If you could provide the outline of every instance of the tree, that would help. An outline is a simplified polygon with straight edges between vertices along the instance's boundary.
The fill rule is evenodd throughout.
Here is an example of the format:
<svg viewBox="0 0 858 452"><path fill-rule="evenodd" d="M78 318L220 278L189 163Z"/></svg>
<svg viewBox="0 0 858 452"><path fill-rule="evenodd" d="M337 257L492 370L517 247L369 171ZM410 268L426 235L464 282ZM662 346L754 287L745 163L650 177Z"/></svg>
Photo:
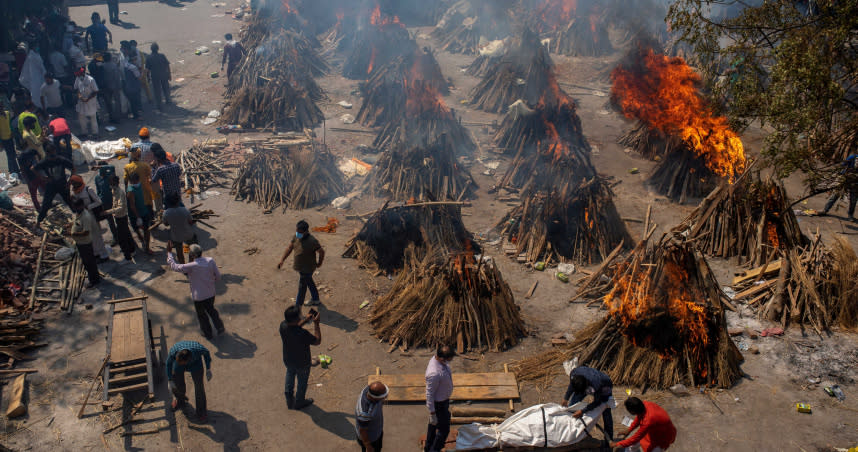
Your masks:
<svg viewBox="0 0 858 452"><path fill-rule="evenodd" d="M677 0L670 7L667 18L671 30L692 47L698 60L694 62L702 73L709 92L737 128L742 128L757 120L768 134L764 152L782 177L798 170L804 171L811 191L825 184L834 172L832 166L849 153L858 152L858 0L768 0L764 1L718 0ZM718 15L722 11L733 13Z"/></svg>

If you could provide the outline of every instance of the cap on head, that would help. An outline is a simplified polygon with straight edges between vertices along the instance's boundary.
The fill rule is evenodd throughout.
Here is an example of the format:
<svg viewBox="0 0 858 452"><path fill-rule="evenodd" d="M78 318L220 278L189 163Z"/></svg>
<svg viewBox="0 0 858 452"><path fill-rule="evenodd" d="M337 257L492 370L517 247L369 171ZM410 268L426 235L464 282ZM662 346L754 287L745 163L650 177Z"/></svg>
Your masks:
<svg viewBox="0 0 858 452"><path fill-rule="evenodd" d="M143 127L139 130L138 135L141 138L149 138L150 134L149 130L147 127Z"/></svg>
<svg viewBox="0 0 858 452"><path fill-rule="evenodd" d="M369 395L373 398L378 400L382 400L387 398L389 394L388 386L381 382L376 381L369 384Z"/></svg>

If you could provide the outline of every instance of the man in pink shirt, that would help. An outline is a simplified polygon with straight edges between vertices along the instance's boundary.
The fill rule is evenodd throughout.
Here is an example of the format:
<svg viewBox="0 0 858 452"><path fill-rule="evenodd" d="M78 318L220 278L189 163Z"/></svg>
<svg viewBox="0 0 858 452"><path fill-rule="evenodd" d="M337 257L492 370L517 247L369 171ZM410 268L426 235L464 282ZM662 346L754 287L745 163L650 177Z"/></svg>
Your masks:
<svg viewBox="0 0 858 452"><path fill-rule="evenodd" d="M191 296L194 302L195 308L203 335L207 339L212 340L212 323L220 335L226 330L217 310L213 307L216 291L216 282L220 280L221 275L214 260L208 257L203 257L201 247L195 243L189 246L189 264L178 264L172 249L173 243L168 241L167 246L167 263L173 271L187 274L190 284Z"/></svg>
<svg viewBox="0 0 858 452"><path fill-rule="evenodd" d="M449 400L453 391L452 374L449 365L455 355L453 349L447 345L442 345L437 348L435 356L430 360L425 373L426 387L426 403L430 417L424 450L426 452L439 452L443 449L450 431L451 414L449 408Z"/></svg>

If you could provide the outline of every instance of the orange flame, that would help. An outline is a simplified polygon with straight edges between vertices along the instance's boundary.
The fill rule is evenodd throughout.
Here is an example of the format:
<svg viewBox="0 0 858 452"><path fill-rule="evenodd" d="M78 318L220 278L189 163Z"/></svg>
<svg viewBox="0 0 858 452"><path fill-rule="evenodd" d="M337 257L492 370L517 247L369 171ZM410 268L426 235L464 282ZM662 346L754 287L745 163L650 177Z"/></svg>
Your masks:
<svg viewBox="0 0 858 452"><path fill-rule="evenodd" d="M544 4L539 9L541 12L541 18L544 25L539 31L542 32L553 31L560 27L568 24L573 18L577 9L577 0L544 0Z"/></svg>
<svg viewBox="0 0 858 452"><path fill-rule="evenodd" d="M369 74L372 72L375 62L377 54L377 50L374 46L372 49L371 57L367 68L367 74Z"/></svg>
<svg viewBox="0 0 858 452"><path fill-rule="evenodd" d="M766 227L766 231L767 243L774 248L780 248L780 242L777 227L774 223L767 222Z"/></svg>
<svg viewBox="0 0 858 452"><path fill-rule="evenodd" d="M298 14L298 11L294 7L290 5L290 1L288 0L281 0L282 7L284 12L287 14Z"/></svg>
<svg viewBox="0 0 858 452"><path fill-rule="evenodd" d="M725 117L713 115L697 88L701 78L680 58L672 58L654 53L653 49L646 49L643 53L643 60L634 63L644 69L637 71L619 65L612 73L612 95L619 103L625 116L641 120L650 127L682 138L706 164L713 173L726 178L731 181L744 170L746 162L742 141L730 128Z"/></svg>
<svg viewBox="0 0 858 452"><path fill-rule="evenodd" d="M643 270L638 267L627 273L622 267L616 271L624 275L616 281L614 287L606 297L605 302L609 310L609 315L620 323L624 335L636 346L652 348L666 358L677 357L686 346L690 352L696 356L701 356L710 343L709 324L709 314L705 308L694 301L705 299L705 295L692 289L687 271L675 262L667 259L664 263L662 280L660 284L652 279L655 266L650 266ZM698 367L695 373L704 378L708 372L705 359L697 359ZM674 334L673 341L665 342L663 329L668 329ZM650 323L657 318L671 323Z"/></svg>
<svg viewBox="0 0 858 452"><path fill-rule="evenodd" d="M313 227L311 231L316 232L335 233L340 222L334 217L328 217L326 226Z"/></svg>
<svg viewBox="0 0 858 452"><path fill-rule="evenodd" d="M446 105L441 95L436 88L429 83L422 80L415 80L410 83L406 82L406 113L411 116L419 116L426 113L431 113L443 117L451 114L450 110Z"/></svg>
<svg viewBox="0 0 858 452"><path fill-rule="evenodd" d="M383 18L380 8L379 4L377 4L371 14L370 19L371 24L376 26L380 28L386 25L394 24L403 27L405 25L401 23L399 17L394 15L393 17L385 16Z"/></svg>

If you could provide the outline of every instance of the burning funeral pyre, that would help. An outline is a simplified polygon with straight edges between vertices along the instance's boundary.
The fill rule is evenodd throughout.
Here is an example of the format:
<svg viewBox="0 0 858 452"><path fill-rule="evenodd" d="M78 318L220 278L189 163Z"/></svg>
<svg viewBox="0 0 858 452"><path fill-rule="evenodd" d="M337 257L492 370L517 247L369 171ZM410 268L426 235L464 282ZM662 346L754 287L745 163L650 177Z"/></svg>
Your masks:
<svg viewBox="0 0 858 452"><path fill-rule="evenodd" d="M319 56L312 42L303 35L291 30L282 29L272 30L269 21L257 15L243 33L244 42L250 47L246 56L229 81L227 93L227 102L220 119L224 124L239 124L247 128L269 128L295 130L314 127L322 122L324 117L316 102L324 98L324 93L312 77L325 74L329 67ZM258 14L279 14L262 10ZM298 16L293 13L285 12L286 17ZM290 8L287 1L282 7Z"/></svg>
<svg viewBox="0 0 858 452"><path fill-rule="evenodd" d="M390 291L374 303L370 317L370 322L376 335L391 344L391 349L399 345L402 349L421 346L434 347L441 344L457 344L458 351L481 350L500 351L517 344L526 331L511 290L490 258L475 255L471 251L450 254L429 251L422 258L410 247L405 256L406 271L400 272Z"/></svg>
<svg viewBox="0 0 858 452"><path fill-rule="evenodd" d="M476 146L469 132L458 122L437 91L430 84L419 81L407 85L405 113L399 121L389 123L380 131L373 144L375 148L384 150L366 181L370 192L378 196L390 195L395 201L404 201L413 198L419 199L460 200L478 187L468 171L460 165L457 159L458 155L470 153Z"/></svg>
<svg viewBox="0 0 858 452"><path fill-rule="evenodd" d="M836 236L833 247L826 247L822 242L820 236L816 236L806 248L797 247L781 250L778 259L773 259L734 278L732 286L737 293L732 301L743 302L749 307L756 310L761 318L780 323L785 328L791 325L810 326L820 335L834 327L853 329L858 326L858 256L845 238Z"/></svg>
<svg viewBox="0 0 858 452"><path fill-rule="evenodd" d="M716 186L721 178L730 182L744 170L745 162L744 150L740 139L728 126L726 118L713 115L698 91L700 77L682 59L656 54L649 46L639 43L633 46L625 61L612 71L612 100L621 110L625 116L640 122L633 132L623 137L622 142L645 156L660 160L648 181L660 193L683 203L688 197L701 197Z"/></svg>
<svg viewBox="0 0 858 452"><path fill-rule="evenodd" d="M335 198L345 194L346 189L342 174L336 166L336 158L324 149L318 147L310 137L304 136L292 139L277 137L262 140L254 146L254 153L244 161L232 186L232 192L236 200L255 202L266 211L270 211L279 206L284 209L304 209L317 203Z"/></svg>
<svg viewBox="0 0 858 452"><path fill-rule="evenodd" d="M508 12L514 4L516 0L459 0L450 7L438 22L431 34L440 44L440 48L451 53L460 53L468 55L476 54L480 51L480 47L490 42L505 38L511 31L511 20Z"/></svg>
<svg viewBox="0 0 858 452"><path fill-rule="evenodd" d="M472 106L483 111L495 113L502 111L517 100L522 100L528 105L535 105L543 98L549 83L548 77L553 72L553 65L547 50L541 43L537 35L526 28L514 42L507 46L503 56L492 66L486 70L482 80L471 92L469 101Z"/></svg>
<svg viewBox="0 0 858 452"><path fill-rule="evenodd" d="M414 98L424 94L424 89L414 85L421 84L440 93L445 94L449 93L449 84L445 79L441 71L440 66L429 49L418 49L413 53L397 57L389 63L374 71L368 80L360 85L363 101L360 109L356 117L357 121L366 126L378 126L398 122L405 112L409 97L415 102L421 100ZM417 48L416 43L412 47Z"/></svg>
<svg viewBox="0 0 858 452"><path fill-rule="evenodd" d="M349 242L343 257L356 258L363 267L376 272L390 273L403 268L406 248L414 247L417 252L424 252L428 247L445 252L456 252L469 250L475 253L481 253L480 247L471 240L472 236L466 229L462 221L461 207L455 203L437 203L429 202L390 207L387 203L367 220L363 227Z"/></svg>
<svg viewBox="0 0 858 452"><path fill-rule="evenodd" d="M725 258L739 256L739 263L754 266L762 265L780 252L804 245L807 241L800 229L782 183L770 177L763 182L757 171L746 171L733 185L724 182L711 192L678 228L687 228L689 238L696 241L698 248L707 255Z"/></svg>
<svg viewBox="0 0 858 452"><path fill-rule="evenodd" d="M360 23L353 40L350 40L351 48L346 50L347 56L343 66L343 77L355 80L367 80L374 70L385 65L398 56L413 53L416 49L416 44L411 38L405 26L397 16L389 16L382 13L380 8L377 4L369 17L369 23Z"/></svg>
<svg viewBox="0 0 858 452"><path fill-rule="evenodd" d="M614 50L609 38L607 26L604 18L605 12L600 2L593 0L525 0L521 3L525 13L530 15L524 20L528 25L539 31L541 37L549 40L549 48L551 52L570 56L581 56L592 57L610 55Z"/></svg>
<svg viewBox="0 0 858 452"><path fill-rule="evenodd" d="M516 153L498 186L508 190L521 190L523 202L503 218L496 228L507 241L515 246L518 255L524 254L527 262L572 260L581 263L591 264L604 258L619 244L630 244L631 240L613 203L613 194L606 181L597 174L590 161L590 147L583 134L580 119L576 114L574 102L557 84L554 73L550 71L546 77L545 93L533 110L519 100L513 104L495 136L498 147Z"/></svg>
<svg viewBox="0 0 858 452"><path fill-rule="evenodd" d="M689 386L705 385L730 388L743 374L740 368L743 357L729 336L722 301L726 299L702 254L681 233L671 232L651 247L645 238L629 256L610 266L613 275L609 284L601 287L607 290L602 302L608 310L606 317L575 333L575 340L568 347L521 361L517 365L517 378L534 380L548 377L558 370L563 361L578 356L578 363L604 371L618 384L664 389L679 383ZM600 284L602 273L597 271L587 281ZM581 291L593 293L592 288L585 284Z"/></svg>

